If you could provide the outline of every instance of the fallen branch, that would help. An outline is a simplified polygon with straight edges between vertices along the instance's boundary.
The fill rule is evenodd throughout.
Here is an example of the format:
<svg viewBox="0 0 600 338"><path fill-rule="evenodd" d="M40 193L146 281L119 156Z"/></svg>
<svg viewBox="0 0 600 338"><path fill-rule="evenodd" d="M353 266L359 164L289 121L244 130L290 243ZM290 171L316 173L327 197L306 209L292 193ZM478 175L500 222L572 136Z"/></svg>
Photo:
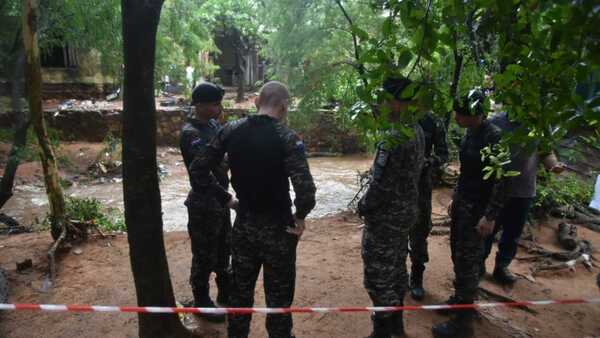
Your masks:
<svg viewBox="0 0 600 338"><path fill-rule="evenodd" d="M534 255L532 256L517 259L522 260L537 260L541 259L550 258L560 261L569 261L577 258L584 254L592 257L592 249L591 245L588 241L584 240L579 240L574 250L569 251L557 252L548 250L531 241L519 240L519 246L524 247L529 253Z"/></svg>
<svg viewBox="0 0 600 338"><path fill-rule="evenodd" d="M13 218L3 213L0 213L0 223L2 223L6 225L10 228L13 227L18 227L20 223Z"/></svg>
<svg viewBox="0 0 600 338"><path fill-rule="evenodd" d="M430 233L431 236L445 236L450 234L450 230L448 227L444 227L434 226Z"/></svg>
<svg viewBox="0 0 600 338"><path fill-rule="evenodd" d="M480 315L485 319L489 321L490 324L495 326L504 332L511 337L516 338L530 338L533 336L522 329L517 327L506 318L501 317L497 315L490 311L492 309L487 309L484 311L480 311Z"/></svg>
<svg viewBox="0 0 600 338"><path fill-rule="evenodd" d="M446 217L440 217L431 221L434 227L449 227L451 222L451 218L448 216L444 216Z"/></svg>
<svg viewBox="0 0 600 338"><path fill-rule="evenodd" d="M517 301L507 296L502 295L492 291L483 287L479 286L478 289L481 296L488 299L493 299L502 302L509 303L513 303ZM538 312L537 311L530 308L525 305L519 305L514 307L532 314L538 314Z"/></svg>
<svg viewBox="0 0 600 338"><path fill-rule="evenodd" d="M556 271L560 270L567 269L572 272L574 272L577 264L582 263L587 269L591 271L592 265L591 261L591 257L587 254L582 254L581 256L573 260L557 263L539 264L531 268L532 276L540 272L545 271Z"/></svg>
<svg viewBox="0 0 600 338"><path fill-rule="evenodd" d="M67 236L67 228L66 224L63 224L61 232L59 236L56 240L52 245L48 252L49 268L49 279L52 284L55 280L56 272L56 261L55 259L56 251L65 239Z"/></svg>

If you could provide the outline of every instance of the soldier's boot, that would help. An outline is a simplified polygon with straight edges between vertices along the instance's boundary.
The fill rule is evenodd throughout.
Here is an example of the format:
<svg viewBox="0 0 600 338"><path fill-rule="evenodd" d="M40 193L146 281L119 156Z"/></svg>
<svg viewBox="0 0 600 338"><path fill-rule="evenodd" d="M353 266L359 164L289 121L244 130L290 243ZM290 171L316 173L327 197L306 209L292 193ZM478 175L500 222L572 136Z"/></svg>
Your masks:
<svg viewBox="0 0 600 338"><path fill-rule="evenodd" d="M391 338L392 324L392 317L388 315L384 316L376 313L371 315L371 319L373 324L373 331L367 338Z"/></svg>
<svg viewBox="0 0 600 338"><path fill-rule="evenodd" d="M474 332L473 327L474 311L470 310L462 310L457 313L453 318L447 321L433 326L432 329L432 333L434 338L448 338L469 337L473 336Z"/></svg>
<svg viewBox="0 0 600 338"><path fill-rule="evenodd" d="M404 312L400 311L398 312L394 312L391 319L391 332L392 336L397 337L404 337L405 335L403 320L403 313Z"/></svg>
<svg viewBox="0 0 600 338"><path fill-rule="evenodd" d="M444 304L448 305L452 305L459 304L459 299L455 296L453 295L448 298L448 299ZM435 312L441 315L450 315L452 314L452 310L450 309L439 309L434 311L437 311Z"/></svg>
<svg viewBox="0 0 600 338"><path fill-rule="evenodd" d="M425 295L425 291L423 287L423 273L425 269L425 265L419 264L420 265L414 264L411 270L410 279L410 294L413 299L417 301L423 300Z"/></svg>
<svg viewBox="0 0 600 338"><path fill-rule="evenodd" d="M194 306L202 308L216 308L216 306L209 296L209 292L208 287L206 287L199 290L193 290L194 298ZM226 315L224 314L199 313L194 314L199 318L214 323L222 323L225 321Z"/></svg>
<svg viewBox="0 0 600 338"><path fill-rule="evenodd" d="M517 277L511 272L510 271L507 266L499 266L497 264L493 272L493 277L499 284L504 285L510 285L514 284L517 280Z"/></svg>

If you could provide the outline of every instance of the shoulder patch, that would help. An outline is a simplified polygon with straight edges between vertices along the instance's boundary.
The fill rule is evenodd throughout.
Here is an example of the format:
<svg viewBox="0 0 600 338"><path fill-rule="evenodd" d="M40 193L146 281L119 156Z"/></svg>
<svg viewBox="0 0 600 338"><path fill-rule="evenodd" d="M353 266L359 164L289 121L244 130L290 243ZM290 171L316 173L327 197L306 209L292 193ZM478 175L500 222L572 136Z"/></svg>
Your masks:
<svg viewBox="0 0 600 338"><path fill-rule="evenodd" d="M197 138L193 140L191 144L193 148L194 147L200 146L204 144L203 140L199 137L197 137Z"/></svg>
<svg viewBox="0 0 600 338"><path fill-rule="evenodd" d="M295 150L301 151L304 152L305 150L305 146L303 141L301 140L297 140L295 144Z"/></svg>

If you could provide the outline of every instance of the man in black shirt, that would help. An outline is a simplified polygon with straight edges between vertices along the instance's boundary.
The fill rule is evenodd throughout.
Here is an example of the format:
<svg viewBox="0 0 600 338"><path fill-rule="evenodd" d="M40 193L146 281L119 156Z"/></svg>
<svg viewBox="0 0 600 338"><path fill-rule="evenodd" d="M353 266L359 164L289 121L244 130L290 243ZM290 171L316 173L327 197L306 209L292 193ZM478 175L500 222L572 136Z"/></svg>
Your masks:
<svg viewBox="0 0 600 338"><path fill-rule="evenodd" d="M227 124L194 160L191 167L194 189L209 190L215 193L221 202L237 209L237 216L232 233L232 257L233 281L230 303L232 307L252 307L254 302L254 288L262 266L267 307L290 307L293 301L295 285L296 244L304 229L304 219L314 207L316 190L309 168L303 143L295 133L282 123L287 115L289 96L287 88L279 82L269 82L263 86L256 102L258 113ZM292 338L292 318L290 314L268 314L266 322L269 338ZM231 171L231 181L239 202L207 174L221 162L226 153ZM233 315L228 317L228 338L248 338L251 315ZM294 203L296 210L292 212L292 204L289 192L289 180L291 180L296 196Z"/></svg>
<svg viewBox="0 0 600 338"><path fill-rule="evenodd" d="M503 205L506 194L505 189L506 185L504 180L496 180L494 175L488 179L484 178L484 168L489 164L487 160L483 160L481 152L483 148L496 146L501 138L501 131L486 119L484 106L485 96L480 90L471 90L463 100L463 105L455 108L457 123L467 131L461 142L459 155L460 161L460 174L450 210L451 224L450 242L455 275L455 293L447 302L451 304L471 304L476 300L480 275L480 268L484 253L484 239L491 234L494 228L494 221ZM432 330L434 337L465 337L473 334L472 324L475 310L457 310L454 317L449 321L434 326Z"/></svg>
<svg viewBox="0 0 600 338"><path fill-rule="evenodd" d="M225 205L217 200L215 194L203 189L191 189L185 204L188 210L188 231L191 239L192 253L192 263L190 281L196 307L211 307L215 306L209 295L209 278L211 273L215 271L218 290L217 301L222 304L226 303L229 284L228 269L230 252L227 241L231 228L228 209ZM224 93L223 89L211 83L203 82L194 89L192 96L192 105L195 113L188 118L181 131L180 147L186 168L190 176L190 180L193 181L190 166L195 154L207 144L217 133L220 127L215 120L221 115L222 111L221 101ZM225 190L228 186L227 169L222 166L217 166L205 175L215 178ZM225 315L203 314L197 316L216 322L224 322Z"/></svg>

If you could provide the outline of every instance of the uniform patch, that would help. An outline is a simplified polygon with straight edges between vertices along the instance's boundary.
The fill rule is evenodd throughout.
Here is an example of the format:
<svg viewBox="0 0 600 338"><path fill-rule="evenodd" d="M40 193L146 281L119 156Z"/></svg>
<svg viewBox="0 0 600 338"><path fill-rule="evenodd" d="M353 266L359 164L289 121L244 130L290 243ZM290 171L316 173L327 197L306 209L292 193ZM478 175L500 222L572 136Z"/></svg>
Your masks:
<svg viewBox="0 0 600 338"><path fill-rule="evenodd" d="M191 145L193 146L191 147L202 146L204 144L203 140L200 138L196 138L196 139L192 141Z"/></svg>
<svg viewBox="0 0 600 338"><path fill-rule="evenodd" d="M303 141L298 140L300 141L297 141L295 145L295 149L303 152L305 151L305 146L303 142Z"/></svg>

